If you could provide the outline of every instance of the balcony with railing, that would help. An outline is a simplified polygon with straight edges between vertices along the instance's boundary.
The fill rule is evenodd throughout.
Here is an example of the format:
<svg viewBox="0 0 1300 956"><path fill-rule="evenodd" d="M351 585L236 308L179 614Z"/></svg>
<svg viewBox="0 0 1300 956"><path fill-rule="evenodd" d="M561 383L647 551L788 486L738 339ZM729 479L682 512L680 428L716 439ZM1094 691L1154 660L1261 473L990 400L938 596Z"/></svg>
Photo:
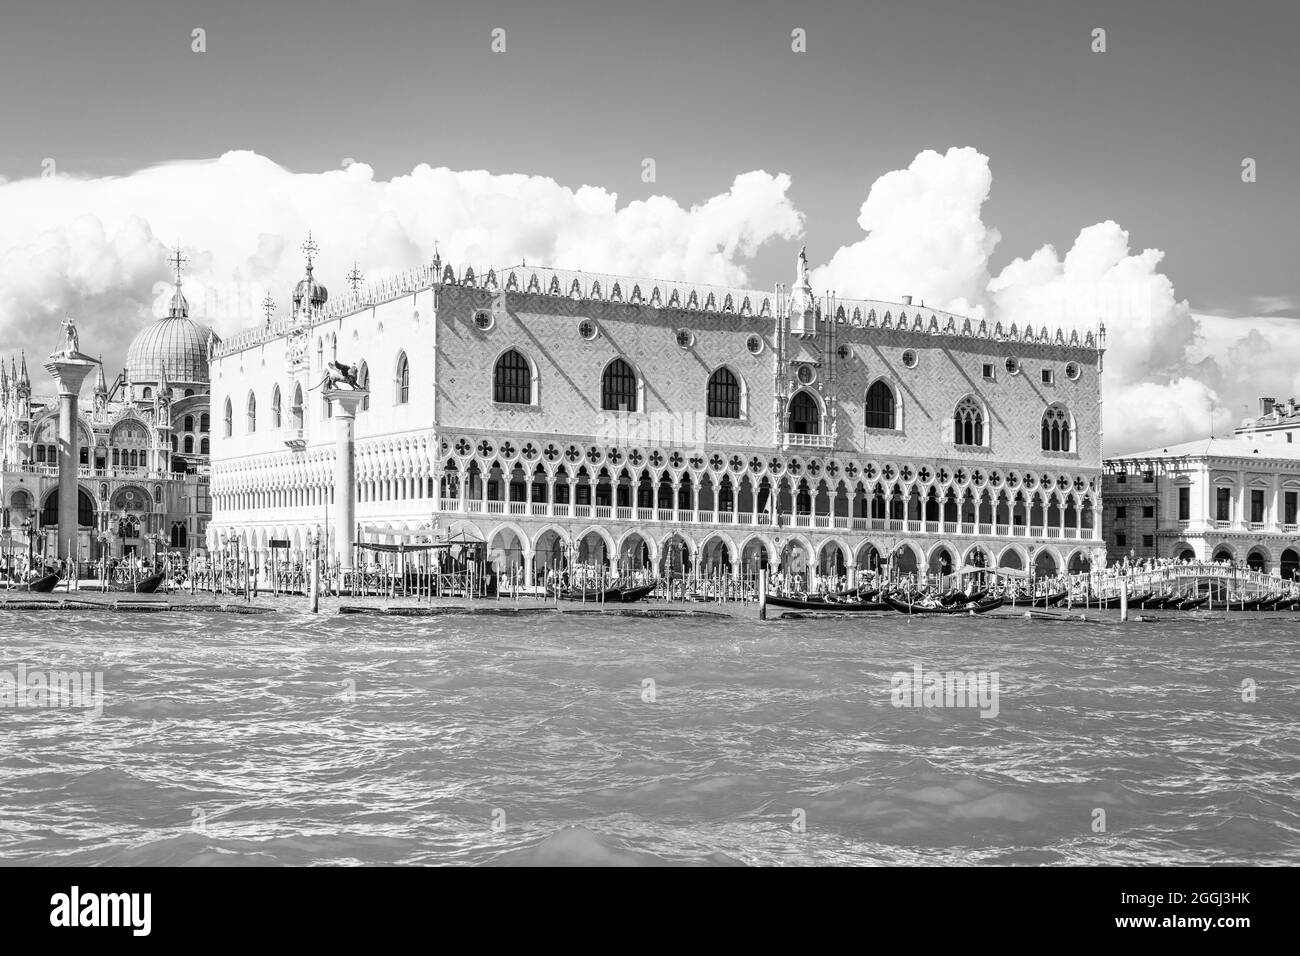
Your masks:
<svg viewBox="0 0 1300 956"><path fill-rule="evenodd" d="M706 526L745 526L757 528L777 527L821 532L848 531L863 534L878 534L973 538L977 537L1032 538L1043 540L1099 541L1094 528L1081 526L1007 524L967 520L943 520L839 514L823 511L801 511L774 516L768 511L736 510L732 501L728 507L687 508L553 502L538 499L509 501L478 497L441 497L437 500L442 511L453 513L526 516L538 519L572 518L584 521L614 521L632 524L679 524Z"/></svg>
<svg viewBox="0 0 1300 956"><path fill-rule="evenodd" d="M823 449L829 449L834 447L834 440L832 436L826 435L785 432L783 436L783 442L786 447L801 447Z"/></svg>

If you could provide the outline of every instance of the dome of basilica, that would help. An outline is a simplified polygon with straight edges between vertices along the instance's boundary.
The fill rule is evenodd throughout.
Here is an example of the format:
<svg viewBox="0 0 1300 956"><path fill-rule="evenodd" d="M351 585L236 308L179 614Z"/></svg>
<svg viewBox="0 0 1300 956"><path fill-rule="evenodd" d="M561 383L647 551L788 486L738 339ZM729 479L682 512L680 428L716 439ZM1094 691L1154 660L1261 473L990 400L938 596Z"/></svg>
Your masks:
<svg viewBox="0 0 1300 956"><path fill-rule="evenodd" d="M129 380L134 383L156 383L164 377L172 384L205 383L209 382L208 351L209 328L188 318L188 304L178 288L172 298L168 316L153 322L136 335L128 348L125 367Z"/></svg>

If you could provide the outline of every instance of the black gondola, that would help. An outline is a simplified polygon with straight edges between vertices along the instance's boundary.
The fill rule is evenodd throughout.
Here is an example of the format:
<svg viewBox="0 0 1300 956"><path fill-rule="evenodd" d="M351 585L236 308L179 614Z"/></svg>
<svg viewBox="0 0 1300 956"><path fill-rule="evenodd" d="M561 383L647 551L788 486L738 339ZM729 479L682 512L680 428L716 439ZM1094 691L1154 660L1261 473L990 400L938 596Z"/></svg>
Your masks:
<svg viewBox="0 0 1300 956"><path fill-rule="evenodd" d="M1040 595L1033 598L1032 603L1032 607L1041 608L1047 608L1052 607L1065 600L1068 596L1068 591L1061 591L1054 594Z"/></svg>
<svg viewBox="0 0 1300 956"><path fill-rule="evenodd" d="M1190 598L1180 601L1177 606L1177 609L1182 611L1198 609L1209 601L1209 594L1198 598Z"/></svg>
<svg viewBox="0 0 1300 956"><path fill-rule="evenodd" d="M34 592L45 593L52 592L59 580L58 574L51 572L36 578L28 582L24 587L30 592Z"/></svg>
<svg viewBox="0 0 1300 956"><path fill-rule="evenodd" d="M656 582L638 586L622 588L618 600L623 603L629 603L641 600L649 595L656 588Z"/></svg>
<svg viewBox="0 0 1300 956"><path fill-rule="evenodd" d="M622 602L623 588L606 588L603 592L599 589L565 589L558 591L548 587L547 596L553 598L557 597L561 600L581 602L599 602L603 601L607 603Z"/></svg>
<svg viewBox="0 0 1300 956"><path fill-rule="evenodd" d="M768 595L766 599L768 606L779 607L795 610L825 612L848 612L852 613L868 611L887 611L891 609L889 604L877 602L854 600L841 600L833 601L821 599L803 599Z"/></svg>
<svg viewBox="0 0 1300 956"><path fill-rule="evenodd" d="M993 610L1001 606L1005 602L1002 597L993 598L976 605L932 606L911 603L888 594L884 599L887 604L895 610L905 614L961 614L974 613L978 614Z"/></svg>

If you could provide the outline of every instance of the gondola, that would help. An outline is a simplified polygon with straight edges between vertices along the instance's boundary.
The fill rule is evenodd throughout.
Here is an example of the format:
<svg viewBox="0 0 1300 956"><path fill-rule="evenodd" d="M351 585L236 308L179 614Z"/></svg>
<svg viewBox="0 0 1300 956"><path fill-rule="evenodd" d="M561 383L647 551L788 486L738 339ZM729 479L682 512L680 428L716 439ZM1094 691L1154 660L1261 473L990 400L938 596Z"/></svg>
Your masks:
<svg viewBox="0 0 1300 956"><path fill-rule="evenodd" d="M1034 597L1031 606L1037 608L1050 608L1063 601L1068 597L1068 591L1061 591L1054 594L1042 595Z"/></svg>
<svg viewBox="0 0 1300 956"><path fill-rule="evenodd" d="M1091 597L1086 602L1079 602L1081 606L1093 609L1116 609L1120 607L1122 597L1118 595L1103 597ZM1148 592L1128 598L1129 607L1137 607L1153 596L1153 592Z"/></svg>
<svg viewBox="0 0 1300 956"><path fill-rule="evenodd" d="M1209 601L1209 594L1198 598L1190 598L1180 601L1177 605L1177 609L1182 611L1198 609Z"/></svg>
<svg viewBox="0 0 1300 956"><path fill-rule="evenodd" d="M48 593L53 591L59 580L58 574L51 572L36 578L28 582L24 587L30 592Z"/></svg>
<svg viewBox="0 0 1300 956"><path fill-rule="evenodd" d="M856 600L829 601L822 599L801 599L768 595L766 601L769 606L805 611L836 612L888 611L892 607L886 603Z"/></svg>
<svg viewBox="0 0 1300 956"><path fill-rule="evenodd" d="M648 584L633 587L621 588L618 600L624 603L629 603L641 600L649 595L656 588L656 581Z"/></svg>
<svg viewBox="0 0 1300 956"><path fill-rule="evenodd" d="M974 592L968 595L963 592L958 592L941 596L938 601L945 606L953 606L959 603L964 604L977 603L983 600L988 594L988 589L983 589Z"/></svg>
<svg viewBox="0 0 1300 956"><path fill-rule="evenodd" d="M1182 600L1181 596L1164 594L1165 595L1154 595L1141 602L1138 606L1143 610L1156 610L1165 608L1171 605L1175 605Z"/></svg>
<svg viewBox="0 0 1300 956"><path fill-rule="evenodd" d="M973 606L929 606L917 604L912 604L888 594L884 599L887 604L895 610L905 614L964 614L973 613L978 614L993 610L1001 606L1005 602L1002 597L993 598Z"/></svg>
<svg viewBox="0 0 1300 956"><path fill-rule="evenodd" d="M606 588L603 592L599 589L562 589L558 591L553 588L547 588L547 597L563 600L589 603L602 601L606 603L621 602L623 591L622 587Z"/></svg>

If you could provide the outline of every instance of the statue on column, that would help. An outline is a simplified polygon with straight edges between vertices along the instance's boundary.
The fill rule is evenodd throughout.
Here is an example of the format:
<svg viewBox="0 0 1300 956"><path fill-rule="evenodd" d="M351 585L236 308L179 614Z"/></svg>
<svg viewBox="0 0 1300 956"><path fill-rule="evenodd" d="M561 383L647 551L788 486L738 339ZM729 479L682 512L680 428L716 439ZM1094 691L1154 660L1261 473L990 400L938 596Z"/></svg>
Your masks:
<svg viewBox="0 0 1300 956"><path fill-rule="evenodd" d="M67 314L61 324L64 337L64 343L63 352L67 354L79 353L79 339L74 320Z"/></svg>
<svg viewBox="0 0 1300 956"><path fill-rule="evenodd" d="M336 361L331 361L326 364L323 384L326 389L351 391L361 389L358 380L360 370L358 365L349 365Z"/></svg>

